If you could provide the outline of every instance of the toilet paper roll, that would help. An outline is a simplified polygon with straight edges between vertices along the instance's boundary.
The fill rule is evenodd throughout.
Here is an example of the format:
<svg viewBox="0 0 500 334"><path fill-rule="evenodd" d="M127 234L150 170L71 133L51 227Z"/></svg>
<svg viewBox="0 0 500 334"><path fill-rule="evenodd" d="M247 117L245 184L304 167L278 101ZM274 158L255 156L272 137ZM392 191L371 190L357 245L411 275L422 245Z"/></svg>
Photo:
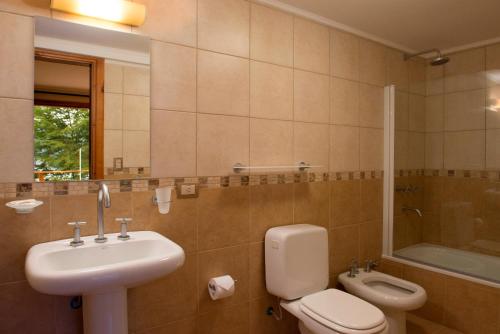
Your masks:
<svg viewBox="0 0 500 334"><path fill-rule="evenodd" d="M156 190L156 199L160 214L165 214L169 213L171 201L171 195L173 187L169 186L168 187L158 188Z"/></svg>
<svg viewBox="0 0 500 334"><path fill-rule="evenodd" d="M208 285L208 289L210 296L213 300L216 300L228 297L233 295L235 290L235 282L229 274L224 276L216 277L209 280Z"/></svg>

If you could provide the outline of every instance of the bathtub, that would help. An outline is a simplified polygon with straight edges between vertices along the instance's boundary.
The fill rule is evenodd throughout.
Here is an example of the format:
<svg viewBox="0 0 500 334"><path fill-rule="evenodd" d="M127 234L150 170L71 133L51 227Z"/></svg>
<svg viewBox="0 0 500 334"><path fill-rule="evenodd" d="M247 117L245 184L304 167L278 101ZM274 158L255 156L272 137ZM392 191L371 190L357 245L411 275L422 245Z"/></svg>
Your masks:
<svg viewBox="0 0 500 334"><path fill-rule="evenodd" d="M472 252L455 249L442 246L424 243L420 243L393 252L393 257L413 261L417 263L434 267L464 275L493 283L486 285L500 286L500 257L480 254Z"/></svg>

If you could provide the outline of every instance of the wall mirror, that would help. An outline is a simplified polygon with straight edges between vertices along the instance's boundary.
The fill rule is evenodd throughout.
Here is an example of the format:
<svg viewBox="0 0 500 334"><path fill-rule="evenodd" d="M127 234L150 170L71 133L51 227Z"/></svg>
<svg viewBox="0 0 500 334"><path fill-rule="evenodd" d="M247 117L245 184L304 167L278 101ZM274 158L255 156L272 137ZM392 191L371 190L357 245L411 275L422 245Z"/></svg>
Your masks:
<svg viewBox="0 0 500 334"><path fill-rule="evenodd" d="M80 180L149 177L150 173L150 41L148 37L44 18L36 18L35 29L34 133L34 179L39 182L50 181L76 181Z"/></svg>

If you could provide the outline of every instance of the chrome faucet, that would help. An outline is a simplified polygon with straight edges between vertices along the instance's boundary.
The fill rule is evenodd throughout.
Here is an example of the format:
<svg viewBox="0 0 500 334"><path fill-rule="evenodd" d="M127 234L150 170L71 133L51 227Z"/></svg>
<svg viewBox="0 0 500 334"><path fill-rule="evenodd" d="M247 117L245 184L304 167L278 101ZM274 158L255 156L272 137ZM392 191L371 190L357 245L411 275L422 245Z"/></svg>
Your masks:
<svg viewBox="0 0 500 334"><path fill-rule="evenodd" d="M103 243L107 241L107 239L104 235L104 219L103 215L104 211L104 207L109 208L111 205L111 201L108 186L103 183L99 183L98 198L98 237L94 241L98 243Z"/></svg>
<svg viewBox="0 0 500 334"><path fill-rule="evenodd" d="M349 271L347 276L352 278L357 276L355 275L358 274L359 274L358 263L358 261L354 259L353 259L349 267Z"/></svg>
<svg viewBox="0 0 500 334"><path fill-rule="evenodd" d="M423 215L420 209L414 208L403 206L402 209L403 212L409 211L413 211L417 213L418 216L422 218L423 216Z"/></svg>

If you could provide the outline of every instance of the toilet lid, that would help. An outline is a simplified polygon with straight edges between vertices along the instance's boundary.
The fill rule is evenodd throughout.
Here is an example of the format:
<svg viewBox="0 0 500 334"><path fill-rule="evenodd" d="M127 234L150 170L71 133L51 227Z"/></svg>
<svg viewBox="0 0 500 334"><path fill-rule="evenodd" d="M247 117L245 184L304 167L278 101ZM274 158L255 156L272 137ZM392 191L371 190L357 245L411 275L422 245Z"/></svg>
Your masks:
<svg viewBox="0 0 500 334"><path fill-rule="evenodd" d="M328 326L327 322L331 322L343 327L356 330L367 330L382 325L385 320L384 314L378 308L359 298L336 289L329 289L310 295L306 296L301 299L301 307L303 311L311 311L307 314L313 315L316 320Z"/></svg>

